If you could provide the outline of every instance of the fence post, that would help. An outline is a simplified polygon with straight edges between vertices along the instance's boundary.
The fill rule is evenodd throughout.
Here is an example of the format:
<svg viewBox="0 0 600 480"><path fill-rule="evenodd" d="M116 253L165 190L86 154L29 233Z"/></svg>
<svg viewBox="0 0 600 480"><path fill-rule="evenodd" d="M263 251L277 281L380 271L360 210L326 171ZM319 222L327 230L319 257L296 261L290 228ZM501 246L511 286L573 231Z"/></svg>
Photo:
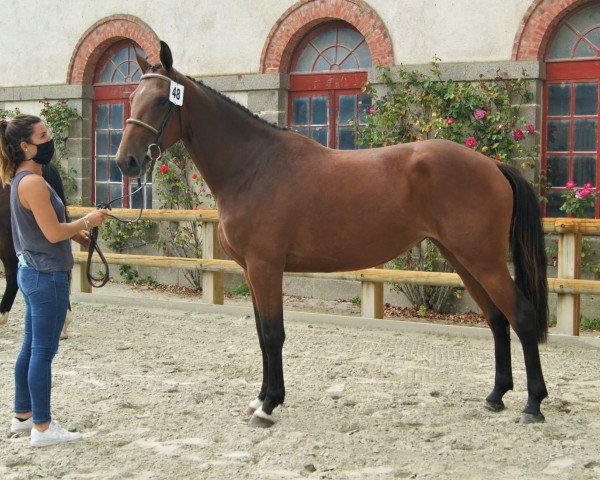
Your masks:
<svg viewBox="0 0 600 480"><path fill-rule="evenodd" d="M74 285L78 292L85 293L92 293L92 288L90 284L87 279L86 270L86 263L82 263L73 266L72 273L71 285ZM78 248L79 251L87 252L87 249L75 242L72 242L72 247Z"/></svg>
<svg viewBox="0 0 600 480"><path fill-rule="evenodd" d="M581 255L582 235L577 232L559 233L558 248L558 278L571 279L577 279L581 277ZM558 293L557 298L557 333L576 336L579 336L580 312L580 294L566 294Z"/></svg>
<svg viewBox="0 0 600 480"><path fill-rule="evenodd" d="M223 272L214 272L204 271L202 275L202 286L203 292L202 299L203 303L224 305L224 276ZM222 259L223 255L218 238L218 224L211 222L203 222L203 240L202 259Z"/></svg>
<svg viewBox="0 0 600 480"><path fill-rule="evenodd" d="M364 281L361 284L361 316L366 318L383 319L384 304L383 297L383 283L368 282ZM374 268L384 268L384 265L380 265Z"/></svg>

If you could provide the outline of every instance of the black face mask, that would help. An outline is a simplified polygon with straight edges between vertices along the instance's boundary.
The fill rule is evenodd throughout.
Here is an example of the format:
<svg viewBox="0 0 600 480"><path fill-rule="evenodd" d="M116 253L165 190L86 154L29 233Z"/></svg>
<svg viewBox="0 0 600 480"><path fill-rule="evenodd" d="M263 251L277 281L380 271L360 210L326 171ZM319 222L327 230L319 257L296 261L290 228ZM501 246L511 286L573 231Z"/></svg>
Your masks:
<svg viewBox="0 0 600 480"><path fill-rule="evenodd" d="M37 153L32 159L37 163L42 165L46 165L50 162L54 155L54 143L53 139L46 142L39 144L34 144L37 148Z"/></svg>

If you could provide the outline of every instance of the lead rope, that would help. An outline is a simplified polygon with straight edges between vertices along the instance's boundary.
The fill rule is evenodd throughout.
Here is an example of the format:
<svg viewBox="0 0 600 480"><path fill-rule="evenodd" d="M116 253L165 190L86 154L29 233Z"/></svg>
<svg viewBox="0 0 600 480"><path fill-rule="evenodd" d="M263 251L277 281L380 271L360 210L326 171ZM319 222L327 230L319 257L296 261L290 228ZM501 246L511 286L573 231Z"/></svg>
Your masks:
<svg viewBox="0 0 600 480"><path fill-rule="evenodd" d="M90 243L88 249L88 254L86 264L86 276L89 283L96 288L101 288L109 281L109 265L98 243L99 227L96 226L91 228L90 237ZM96 209L111 209L110 204L125 197L131 197L147 185L147 174L146 179L143 185L138 177L138 188L128 195L122 196L114 199L107 203L100 203L96 205ZM91 264L94 251L98 254L104 269L103 275L99 277L94 277L91 272ZM134 220L124 220L110 214L107 215L118 221L126 224L139 222L141 218L143 210L143 199L138 217ZM153 159L152 170L155 162Z"/></svg>

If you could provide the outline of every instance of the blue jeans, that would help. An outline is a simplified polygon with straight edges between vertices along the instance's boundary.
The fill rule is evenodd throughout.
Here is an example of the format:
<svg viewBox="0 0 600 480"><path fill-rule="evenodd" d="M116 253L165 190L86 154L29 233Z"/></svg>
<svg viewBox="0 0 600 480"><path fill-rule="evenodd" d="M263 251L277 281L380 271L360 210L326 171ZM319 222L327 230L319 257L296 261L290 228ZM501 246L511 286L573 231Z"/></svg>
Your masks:
<svg viewBox="0 0 600 480"><path fill-rule="evenodd" d="M23 344L15 366L15 413L33 412L33 422L37 424L51 421L50 403L51 397L51 363L58 349L60 334L63 327L69 302L68 272L40 272L25 263L24 259L20 257L18 273L18 285L24 297L26 308Z"/></svg>

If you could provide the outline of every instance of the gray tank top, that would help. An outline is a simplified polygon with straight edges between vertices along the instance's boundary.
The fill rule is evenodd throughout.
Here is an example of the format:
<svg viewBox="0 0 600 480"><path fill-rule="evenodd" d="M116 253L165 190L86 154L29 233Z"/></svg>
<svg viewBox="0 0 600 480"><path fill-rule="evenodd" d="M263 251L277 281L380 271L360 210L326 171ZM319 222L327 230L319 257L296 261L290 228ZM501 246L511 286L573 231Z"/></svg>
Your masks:
<svg viewBox="0 0 600 480"><path fill-rule="evenodd" d="M22 171L15 175L11 183L11 196L10 200L11 208L12 238L17 254L23 256L27 264L42 272L67 271L73 267L73 259L70 240L64 240L53 244L47 240L38 225L32 212L23 206L18 195L18 187L21 180L26 176L34 173L30 171ZM60 223L66 222L64 205L55 191L48 185L51 203Z"/></svg>

